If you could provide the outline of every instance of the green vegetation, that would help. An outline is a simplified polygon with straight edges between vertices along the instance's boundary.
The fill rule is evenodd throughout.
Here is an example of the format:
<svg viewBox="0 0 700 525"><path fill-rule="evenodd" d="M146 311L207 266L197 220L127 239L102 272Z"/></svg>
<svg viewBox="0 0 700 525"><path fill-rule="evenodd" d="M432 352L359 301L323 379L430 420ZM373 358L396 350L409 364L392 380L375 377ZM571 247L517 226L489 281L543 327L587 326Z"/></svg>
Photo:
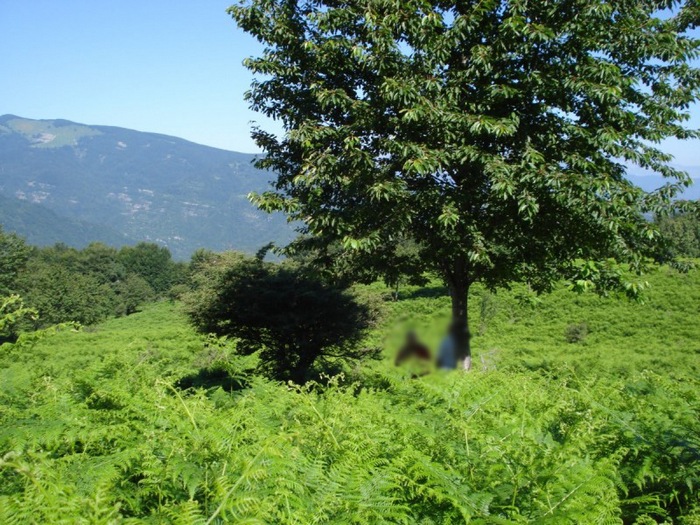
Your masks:
<svg viewBox="0 0 700 525"><path fill-rule="evenodd" d="M352 295L346 286L335 285L320 279L306 269L295 264L264 263L264 249L257 258L246 257L235 253L211 254L205 259L199 257L193 277L193 290L184 297L190 319L201 332L237 338L236 352L242 355L258 354L261 371L271 378L304 384L309 378L309 370L323 362L367 358L377 355L376 350L360 348L358 344L375 319L375 313L369 304Z"/></svg>
<svg viewBox="0 0 700 525"><path fill-rule="evenodd" d="M694 212L677 213L669 217L664 217L657 219L659 225L659 229L668 244L669 251L673 257L685 257L696 258L700 257L700 201L694 201Z"/></svg>
<svg viewBox="0 0 700 525"><path fill-rule="evenodd" d="M20 273L26 265L31 251L22 238L13 233L5 233L0 225L0 297L10 294Z"/></svg>
<svg viewBox="0 0 700 525"><path fill-rule="evenodd" d="M696 1L511 0L458 3L370 0L341 2L242 0L228 12L263 44L262 56L246 63L259 76L248 95L252 108L282 122L284 134L253 133L265 153L256 166L275 172L274 190L252 197L261 208L300 222L302 236L285 251L295 259L274 264L232 253L195 252L190 265L174 263L169 249L146 243L116 249L96 242L79 251L64 245L31 249L18 235L0 233L0 523L162 523L207 525L229 523L577 524L700 525L700 323L700 271L678 257L697 256L696 204L675 200L690 180L655 143L700 136L687 127L689 106L700 98ZM0 120L5 192L52 206L69 216L168 243L181 256L195 245L220 246L231 242L260 244L283 229L241 205L259 172L244 167L251 157L198 146L174 138L60 121L33 121L4 115ZM392 358L410 328L435 350L449 327L455 354L470 368L470 334L476 350L473 373L394 367ZM630 165L667 179L668 184L647 193L626 177ZM370 297L385 297L385 316L377 325ZM643 272L651 272L644 304L624 300L641 298Z"/></svg>
<svg viewBox="0 0 700 525"><path fill-rule="evenodd" d="M201 523L397 523L554 524L605 523L690 525L700 523L700 378L698 307L700 303L700 270L679 274L664 267L653 275L645 304L570 293L562 287L537 301L528 301L525 287L495 294L475 286L470 315L479 322L472 373L434 373L412 381L408 372L390 363L407 326L413 328L435 349L450 317L450 300L443 287L401 288L398 300L386 301L387 317L362 344L384 347L387 359L348 366L342 375L303 387L271 381L252 374L257 356L237 356L235 339L219 340L196 335L177 304L161 301L133 315L78 332L68 329L46 332L0 347L0 523ZM586 324L588 333L576 343L567 342L568 326ZM374 291L389 291L375 284Z"/></svg>
<svg viewBox="0 0 700 525"><path fill-rule="evenodd" d="M0 299L4 300L17 295L36 315L19 318L0 330L0 342L14 339L23 331L69 322L91 325L113 316L129 315L137 311L140 306L159 297L165 297L173 287L187 279L187 264L173 262L169 250L154 244L140 243L132 247L112 248L100 243L90 243L83 251L59 244L45 248L37 248L27 245L22 238L12 233L5 233L0 226ZM8 304L19 304L14 300Z"/></svg>
<svg viewBox="0 0 700 525"><path fill-rule="evenodd" d="M119 252L115 261L108 260L108 264L122 264L125 273L135 275L143 279L157 295L162 295L169 291L173 285L183 281L187 272L186 264L172 262L171 252L166 248L155 244L142 242L133 247L123 247Z"/></svg>

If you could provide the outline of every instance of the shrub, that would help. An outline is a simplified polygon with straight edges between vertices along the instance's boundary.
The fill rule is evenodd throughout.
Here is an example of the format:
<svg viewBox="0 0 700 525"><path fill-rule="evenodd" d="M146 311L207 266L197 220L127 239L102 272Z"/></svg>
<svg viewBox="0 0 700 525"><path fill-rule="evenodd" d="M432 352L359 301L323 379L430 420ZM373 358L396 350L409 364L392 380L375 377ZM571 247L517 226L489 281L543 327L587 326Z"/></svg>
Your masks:
<svg viewBox="0 0 700 525"><path fill-rule="evenodd" d="M155 292L145 279L138 275L130 273L127 277L115 285L115 289L117 293L117 308L115 308L116 313L123 315L130 315L138 311L139 307L145 303L154 300L155 296Z"/></svg>
<svg viewBox="0 0 700 525"><path fill-rule="evenodd" d="M485 290L482 294L480 300L480 309L478 335L485 335L487 327L490 322L496 315L498 311L498 307L495 296L492 292Z"/></svg>
<svg viewBox="0 0 700 525"><path fill-rule="evenodd" d="M375 312L367 303L361 301L347 289L324 282L298 266L267 263L238 255L227 254L220 256L208 255L209 260L200 261L198 273L194 276L193 291L185 296L186 311L194 325L202 332L237 337L236 351L244 356L259 352L260 372L271 378L304 383L310 370L319 360L334 358L344 360L375 356L377 351L359 348L359 342L374 320Z"/></svg>
<svg viewBox="0 0 700 525"><path fill-rule="evenodd" d="M25 306L20 296L16 295L12 295L5 297L0 297L0 344L17 340L17 328L23 321L28 320L32 321L36 320L37 314L35 310Z"/></svg>
<svg viewBox="0 0 700 525"><path fill-rule="evenodd" d="M588 325L584 322L580 322L582 323L577 323L568 325L565 331L565 337L568 343L579 343L583 342L588 334L589 330Z"/></svg>
<svg viewBox="0 0 700 525"><path fill-rule="evenodd" d="M687 213L678 213L670 217L658 218L656 221L663 238L672 256L677 257L689 257L696 258L700 257L700 213Z"/></svg>

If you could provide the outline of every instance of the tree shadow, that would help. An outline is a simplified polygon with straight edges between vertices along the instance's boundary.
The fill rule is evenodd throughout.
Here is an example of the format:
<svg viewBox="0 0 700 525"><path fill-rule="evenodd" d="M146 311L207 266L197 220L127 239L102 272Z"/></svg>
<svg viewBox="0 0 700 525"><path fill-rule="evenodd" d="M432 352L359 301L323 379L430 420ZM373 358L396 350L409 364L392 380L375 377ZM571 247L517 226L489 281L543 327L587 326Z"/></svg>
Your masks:
<svg viewBox="0 0 700 525"><path fill-rule="evenodd" d="M443 286L426 286L428 287L423 287L410 291L404 292L400 291L398 299L400 301L417 299L418 298L436 298L445 297L449 295L447 287Z"/></svg>
<svg viewBox="0 0 700 525"><path fill-rule="evenodd" d="M220 388L227 392L231 392L243 390L249 386L248 378L236 377L231 376L228 371L222 368L203 368L197 372L180 378L175 384L175 387L182 390L202 388L208 390Z"/></svg>

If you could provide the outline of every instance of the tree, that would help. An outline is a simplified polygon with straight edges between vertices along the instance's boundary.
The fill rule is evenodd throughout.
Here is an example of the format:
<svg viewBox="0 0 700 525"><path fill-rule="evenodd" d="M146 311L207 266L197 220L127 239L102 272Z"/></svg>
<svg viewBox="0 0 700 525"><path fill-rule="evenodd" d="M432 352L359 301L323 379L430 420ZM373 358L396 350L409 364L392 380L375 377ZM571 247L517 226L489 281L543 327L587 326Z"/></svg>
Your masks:
<svg viewBox="0 0 700 525"><path fill-rule="evenodd" d="M127 273L132 273L138 275L144 279L157 294L161 295L167 292L170 287L173 283L173 274L175 265L172 260L170 251L166 247L162 247L152 243L141 242L134 246L126 246L121 248L118 256L118 260L124 267Z"/></svg>
<svg viewBox="0 0 700 525"><path fill-rule="evenodd" d="M20 296L16 295L11 295L7 297L0 296L0 347L3 343L16 341L18 336L17 329L24 321L36 321L37 315L36 310L25 306Z"/></svg>
<svg viewBox="0 0 700 525"><path fill-rule="evenodd" d="M16 280L19 274L26 265L32 250L23 239L14 233L5 233L0 225L0 296L6 296L16 291Z"/></svg>
<svg viewBox="0 0 700 525"><path fill-rule="evenodd" d="M373 320L374 312L368 305L360 302L344 288L326 283L297 266L274 264L236 254L219 257L208 255L209 264L199 258L199 273L194 276L195 284L193 292L184 298L190 319L201 332L237 338L236 351L244 355L249 355L259 351L260 369L270 378L304 383L312 366L321 358L357 359L376 355L375 351L358 348L357 344Z"/></svg>
<svg viewBox="0 0 700 525"><path fill-rule="evenodd" d="M78 253L78 259L75 269L82 273L94 275L102 284L113 284L118 283L126 278L126 270L122 264L118 261L119 257L119 253L117 249L99 242L93 242Z"/></svg>
<svg viewBox="0 0 700 525"><path fill-rule="evenodd" d="M380 248L370 253L348 253L339 241L329 245L318 238L301 237L293 242L284 250L291 259L303 266L316 268L324 279L328 279L340 285L348 285L354 281L372 282L380 278L392 289L393 296L397 300L400 284L424 285L430 280L423 274L424 266L421 258L419 246L409 238L396 239L396 243L386 250Z"/></svg>
<svg viewBox="0 0 700 525"><path fill-rule="evenodd" d="M696 258L700 257L700 201L686 204L695 205L695 211L687 211L679 213L675 213L670 216L657 218L658 227L666 242L671 255L681 257L689 257Z"/></svg>
<svg viewBox="0 0 700 525"><path fill-rule="evenodd" d="M435 271L446 281L452 301L453 321L463 355L470 355L467 310L469 287L479 280L494 289L521 280L537 291L547 291L558 278L570 279L573 289L622 289L634 296L641 286L626 279L618 264L640 273L656 254L657 227L642 218L644 213L666 214L671 200L691 179L668 164L671 159L654 145L666 137L697 138L699 133L684 128L688 106L698 99L700 73L688 62L698 55L699 42L686 32L699 22L694 2L639 0L494 0L455 2L420 0L245 0L228 10L239 26L265 45L263 54L244 63L259 76L246 96L253 109L281 122L285 132L280 136L257 128L252 135L266 154L257 164L278 174L272 191L252 197L262 209L285 211L317 245L332 246L339 241L349 256L365 262L381 251L380 269L401 238L408 236L421 247L422 269ZM658 191L646 193L626 180L627 167L636 165L666 176L670 182Z"/></svg>
<svg viewBox="0 0 700 525"><path fill-rule="evenodd" d="M32 260L18 280L18 287L27 303L39 313L35 329L66 322L76 322L87 325L94 324L107 318L114 313L115 295L109 285L100 283L98 279L92 275L79 273L57 264L39 260Z"/></svg>
<svg viewBox="0 0 700 525"><path fill-rule="evenodd" d="M118 315L130 315L138 311L138 308L145 303L152 301L155 297L155 293L147 281L141 276L134 274L130 274L122 280L116 283L113 287L115 291L116 299L116 308L114 313Z"/></svg>

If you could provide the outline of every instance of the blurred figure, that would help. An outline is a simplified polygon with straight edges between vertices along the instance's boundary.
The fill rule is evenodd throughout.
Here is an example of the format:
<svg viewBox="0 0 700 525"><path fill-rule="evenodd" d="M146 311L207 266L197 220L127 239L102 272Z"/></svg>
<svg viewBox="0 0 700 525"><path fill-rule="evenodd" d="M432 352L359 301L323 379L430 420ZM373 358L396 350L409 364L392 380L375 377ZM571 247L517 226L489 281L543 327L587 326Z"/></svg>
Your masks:
<svg viewBox="0 0 700 525"><path fill-rule="evenodd" d="M427 347L419 341L416 332L412 330L407 333L405 344L401 348L396 356L395 363L398 366L406 362L416 362L426 364L431 360L431 354Z"/></svg>
<svg viewBox="0 0 700 525"><path fill-rule="evenodd" d="M447 334L441 343L439 348L437 364L439 368L446 369L457 369L459 364L466 371L471 370L471 355L469 342L470 334L465 328L456 323L452 323Z"/></svg>

